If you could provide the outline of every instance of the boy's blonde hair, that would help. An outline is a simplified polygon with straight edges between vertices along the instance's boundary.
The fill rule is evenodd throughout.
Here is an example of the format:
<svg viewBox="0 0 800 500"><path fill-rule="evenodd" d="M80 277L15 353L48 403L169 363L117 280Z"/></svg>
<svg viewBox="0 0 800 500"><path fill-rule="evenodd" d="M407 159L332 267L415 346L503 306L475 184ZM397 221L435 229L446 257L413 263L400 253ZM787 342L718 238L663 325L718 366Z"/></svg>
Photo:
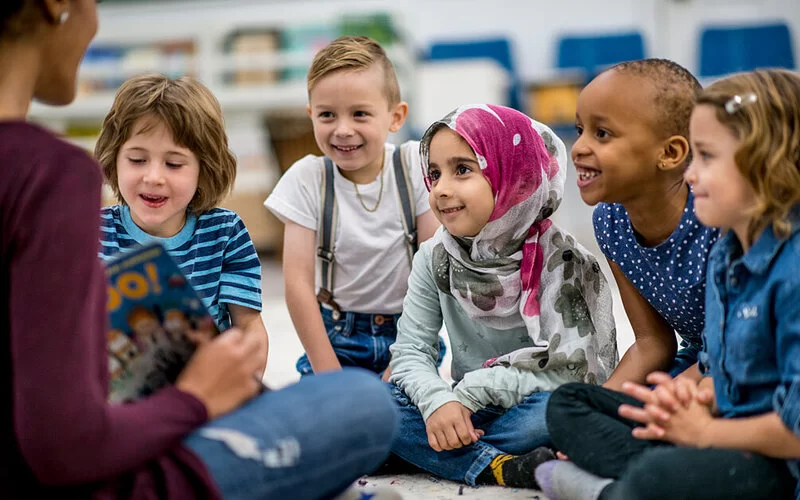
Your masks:
<svg viewBox="0 0 800 500"><path fill-rule="evenodd" d="M199 214L216 207L230 192L236 176L236 160L229 148L220 104L209 89L196 80L188 77L171 79L163 75L153 74L135 77L125 82L118 91L111 109L104 121L95 149L95 156L101 165L105 176L120 204L126 204L120 193L117 175L117 157L122 146L131 136L135 124L141 118L151 119L138 133L145 133L159 124L163 124L170 132L175 143L192 151L197 157L200 169L197 190L189 205L191 213Z"/></svg>
<svg viewBox="0 0 800 500"><path fill-rule="evenodd" d="M341 70L348 70L355 71L368 69L377 64L382 68L385 82L384 91L390 107L399 103L401 99L398 81L394 67L382 47L374 40L368 37L360 36L344 36L336 39L316 54L308 72L307 83L309 98L312 90L321 79L334 72Z"/></svg>
<svg viewBox="0 0 800 500"><path fill-rule="evenodd" d="M733 75L713 83L697 97L697 105L710 105L716 108L716 118L741 141L734 157L737 167L754 189L757 202L751 214L753 218L748 231L748 239L752 242L756 233L771 224L777 236L786 238L791 230L790 211L800 200L800 76L790 71L776 69L755 71Z"/></svg>

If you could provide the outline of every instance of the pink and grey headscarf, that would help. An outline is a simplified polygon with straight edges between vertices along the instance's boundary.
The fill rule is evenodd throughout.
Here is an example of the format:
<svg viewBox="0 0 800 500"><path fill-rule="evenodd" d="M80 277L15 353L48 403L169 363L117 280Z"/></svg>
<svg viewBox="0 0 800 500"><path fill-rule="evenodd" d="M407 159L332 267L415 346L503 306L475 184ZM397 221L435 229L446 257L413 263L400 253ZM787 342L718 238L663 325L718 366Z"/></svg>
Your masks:
<svg viewBox="0 0 800 500"><path fill-rule="evenodd" d="M465 139L475 153L482 172L492 187L496 204L487 225L473 238L454 237L442 226L433 237L433 271L439 289L455 298L469 317L492 328L507 330L525 326L534 344L487 361L484 366L505 365L534 370L567 369L578 382L601 383L607 379L618 360L611 294L596 259L570 235L553 224L550 218L561 202L566 174L567 156L565 145L548 127L513 109L492 105L466 105L458 108L430 127L421 140L421 151L424 176L428 184L429 149L432 138L441 127L449 127Z"/></svg>

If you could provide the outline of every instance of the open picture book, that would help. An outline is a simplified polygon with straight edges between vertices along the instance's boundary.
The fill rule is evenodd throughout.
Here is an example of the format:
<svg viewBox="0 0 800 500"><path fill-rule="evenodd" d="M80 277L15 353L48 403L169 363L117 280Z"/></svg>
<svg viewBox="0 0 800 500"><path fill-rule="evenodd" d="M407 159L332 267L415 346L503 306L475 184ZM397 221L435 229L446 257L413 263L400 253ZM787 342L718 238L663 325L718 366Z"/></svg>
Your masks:
<svg viewBox="0 0 800 500"><path fill-rule="evenodd" d="M188 280L160 243L154 242L106 262L106 273L108 280L108 299L109 329L107 333L107 345L110 374L109 401L120 403L146 397L164 386L173 383L194 352L197 344L220 334L217 326Z"/></svg>

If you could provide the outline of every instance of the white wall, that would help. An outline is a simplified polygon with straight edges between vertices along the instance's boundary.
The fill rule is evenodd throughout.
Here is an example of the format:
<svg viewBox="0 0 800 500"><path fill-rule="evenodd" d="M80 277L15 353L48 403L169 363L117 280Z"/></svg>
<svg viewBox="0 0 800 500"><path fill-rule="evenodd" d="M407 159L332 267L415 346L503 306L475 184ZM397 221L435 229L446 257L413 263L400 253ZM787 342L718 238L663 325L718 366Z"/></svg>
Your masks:
<svg viewBox="0 0 800 500"><path fill-rule="evenodd" d="M225 30L233 25L252 24L278 24L323 21L345 13L364 12L381 10L395 13L402 19L408 37L417 48L422 49L435 40L500 36L508 36L515 45L516 57L523 80L539 79L555 62L555 36L564 33L582 33L639 28L650 42L655 30L655 5L658 0L609 0L602 2L591 0L563 0L557 3L540 0L281 0L264 1L237 0L178 2L166 1L128 6L102 5L99 40L106 38L153 36L178 36L183 32L190 32L200 27L208 27L209 32Z"/></svg>
<svg viewBox="0 0 800 500"><path fill-rule="evenodd" d="M537 80L548 74L554 63L557 36L568 33L589 34L636 28L644 35L647 55L672 58L696 72L696 45L699 25L708 22L740 23L779 19L790 23L795 39L795 57L800 59L800 3L796 0L588 0L563 0L556 2L548 0L198 0L191 2L161 0L156 2L134 5L102 5L99 40L106 38L154 36L176 36L202 27L210 33L225 32L233 26L314 22L332 19L344 13L391 11L403 19L408 37L417 48L422 49L434 41L444 39L507 36L515 46L516 58L523 81Z"/></svg>

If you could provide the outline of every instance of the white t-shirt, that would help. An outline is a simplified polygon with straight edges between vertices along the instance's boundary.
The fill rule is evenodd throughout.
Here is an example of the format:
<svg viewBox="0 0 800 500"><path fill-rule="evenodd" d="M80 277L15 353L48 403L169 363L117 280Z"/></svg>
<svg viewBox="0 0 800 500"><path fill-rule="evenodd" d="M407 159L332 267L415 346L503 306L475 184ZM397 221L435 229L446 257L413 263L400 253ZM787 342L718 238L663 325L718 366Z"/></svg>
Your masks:
<svg viewBox="0 0 800 500"><path fill-rule="evenodd" d="M401 312L410 271L402 222L402 213L392 161L395 146L387 143L385 147L383 192L380 204L375 212L367 212L359 202L354 184L341 175L338 168L334 169L334 184L335 198L338 208L338 219L334 240L334 299L344 311L395 314ZM290 221L318 232L318 221L321 216L321 186L324 174L324 161L322 157L309 155L294 163L283 175L265 202L265 206L284 222ZM411 179L416 216L431 210L420 164L419 142L409 140L400 147ZM357 187L366 207L375 207L381 185L380 174L372 183ZM321 286L319 260L316 261L316 290Z"/></svg>

